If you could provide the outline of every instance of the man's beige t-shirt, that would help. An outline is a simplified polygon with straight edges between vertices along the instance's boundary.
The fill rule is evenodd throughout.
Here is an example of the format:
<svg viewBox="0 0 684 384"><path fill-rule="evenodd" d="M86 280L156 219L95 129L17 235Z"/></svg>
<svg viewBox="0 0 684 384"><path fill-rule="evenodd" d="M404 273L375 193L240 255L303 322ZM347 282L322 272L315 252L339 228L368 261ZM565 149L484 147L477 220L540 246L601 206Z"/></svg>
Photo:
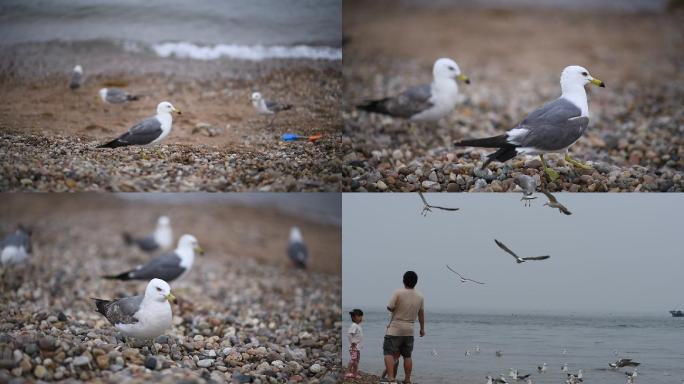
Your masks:
<svg viewBox="0 0 684 384"><path fill-rule="evenodd" d="M386 335L393 336L414 336L414 324L420 310L424 310L424 302L422 294L413 289L402 288L394 292L388 304L388 308L392 310L392 318L390 323L387 328Z"/></svg>

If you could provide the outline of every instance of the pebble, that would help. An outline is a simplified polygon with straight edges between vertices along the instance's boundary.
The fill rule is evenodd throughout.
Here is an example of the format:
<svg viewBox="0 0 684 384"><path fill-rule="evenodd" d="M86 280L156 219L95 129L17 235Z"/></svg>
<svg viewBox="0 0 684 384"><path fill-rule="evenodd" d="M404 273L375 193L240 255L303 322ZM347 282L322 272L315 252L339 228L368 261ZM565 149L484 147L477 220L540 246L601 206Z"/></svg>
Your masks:
<svg viewBox="0 0 684 384"><path fill-rule="evenodd" d="M213 365L215 360L209 359L198 360L197 365L198 367L207 368Z"/></svg>

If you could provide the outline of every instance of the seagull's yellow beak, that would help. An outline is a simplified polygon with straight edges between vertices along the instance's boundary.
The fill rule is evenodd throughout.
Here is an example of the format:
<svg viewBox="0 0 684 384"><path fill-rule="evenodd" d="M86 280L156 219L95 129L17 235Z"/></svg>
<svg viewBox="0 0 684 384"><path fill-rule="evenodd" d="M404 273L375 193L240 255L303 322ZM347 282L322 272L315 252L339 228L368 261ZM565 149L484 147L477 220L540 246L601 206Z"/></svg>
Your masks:
<svg viewBox="0 0 684 384"><path fill-rule="evenodd" d="M183 114L180 112L182 111L174 107L172 107L172 112L174 112L178 114L179 115Z"/></svg>
<svg viewBox="0 0 684 384"><path fill-rule="evenodd" d="M605 87L605 83L598 79L594 78L592 78L592 80L590 82L595 85L601 87Z"/></svg>
<svg viewBox="0 0 684 384"><path fill-rule="evenodd" d="M466 84L470 84L470 80L466 75L462 74L461 74L457 76L457 79L464 82Z"/></svg>
<svg viewBox="0 0 684 384"><path fill-rule="evenodd" d="M195 249L193 250L200 255L204 255L205 251L203 250L204 249L198 246L198 247L193 248Z"/></svg>
<svg viewBox="0 0 684 384"><path fill-rule="evenodd" d="M170 302L172 303L173 302L176 300L175 296L173 294L169 293L170 294L166 295L166 299Z"/></svg>

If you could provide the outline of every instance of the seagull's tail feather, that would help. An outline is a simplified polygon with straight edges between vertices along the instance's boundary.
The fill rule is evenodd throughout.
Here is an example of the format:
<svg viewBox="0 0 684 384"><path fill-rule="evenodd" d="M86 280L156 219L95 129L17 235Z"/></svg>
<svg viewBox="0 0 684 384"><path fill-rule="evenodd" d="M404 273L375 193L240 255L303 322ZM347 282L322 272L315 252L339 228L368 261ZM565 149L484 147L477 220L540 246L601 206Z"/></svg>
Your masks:
<svg viewBox="0 0 684 384"><path fill-rule="evenodd" d="M455 146L468 146L472 147L493 148L501 148L511 146L513 145L507 141L509 135L505 134L487 138L473 139L469 139L465 140L457 141L452 144Z"/></svg>
<svg viewBox="0 0 684 384"><path fill-rule="evenodd" d="M385 114L389 114L386 104L387 98L383 98L385 99L371 100L365 101L365 102L356 106L358 109L363 110L369 112Z"/></svg>
<svg viewBox="0 0 684 384"><path fill-rule="evenodd" d="M127 94L126 98L127 98L128 101L135 101L139 100L140 95L135 95Z"/></svg>
<svg viewBox="0 0 684 384"><path fill-rule="evenodd" d="M130 275L131 273L131 271L127 271L116 275L106 275L102 276L103 278L108 279L113 279L126 281L132 279Z"/></svg>
<svg viewBox="0 0 684 384"><path fill-rule="evenodd" d="M130 144L120 141L118 138L111 141L101 145L96 148L115 148L129 145Z"/></svg>
<svg viewBox="0 0 684 384"><path fill-rule="evenodd" d="M513 158L517 155L517 150L516 152L515 146L509 144L509 145L498 149L497 151L487 156L487 160L485 162L484 166L486 166L491 162L495 160L502 163Z"/></svg>
<svg viewBox="0 0 684 384"><path fill-rule="evenodd" d="M94 300L95 300L96 307L98 312L106 316L106 313L111 301L94 298L90 298Z"/></svg>
<svg viewBox="0 0 684 384"><path fill-rule="evenodd" d="M127 245L132 245L135 241L135 240L132 235L131 235L127 232L123 232L122 235L122 237L124 241Z"/></svg>

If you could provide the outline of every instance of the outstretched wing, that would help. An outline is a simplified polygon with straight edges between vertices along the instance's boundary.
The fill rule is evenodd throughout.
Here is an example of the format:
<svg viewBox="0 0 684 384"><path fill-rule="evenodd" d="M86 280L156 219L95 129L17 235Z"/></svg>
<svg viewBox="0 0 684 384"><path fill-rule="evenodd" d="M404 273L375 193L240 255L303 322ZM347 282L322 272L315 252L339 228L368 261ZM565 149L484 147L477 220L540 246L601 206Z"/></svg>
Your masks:
<svg viewBox="0 0 684 384"><path fill-rule="evenodd" d="M429 206L429 204L426 200L424 196L420 190L419 189L418 193L420 197L424 204L424 205Z"/></svg>
<svg viewBox="0 0 684 384"><path fill-rule="evenodd" d="M517 259L519 258L516 254L505 245L501 242L495 239L495 242L500 248L508 253Z"/></svg>
<svg viewBox="0 0 684 384"><path fill-rule="evenodd" d="M550 258L550 255L543 255L545 256L527 257L521 258L524 260L544 260Z"/></svg>
<svg viewBox="0 0 684 384"><path fill-rule="evenodd" d="M429 207L433 208L438 209L449 211L457 211L461 208L456 208L446 207L436 206L430 205Z"/></svg>
<svg viewBox="0 0 684 384"><path fill-rule="evenodd" d="M452 269L449 265L446 265L447 269L448 269L459 276L463 281L470 281L479 284L483 285L486 284L472 279L466 278L456 271Z"/></svg>
<svg viewBox="0 0 684 384"><path fill-rule="evenodd" d="M572 214L565 206L561 205L560 204L559 209L562 213L566 215L570 215Z"/></svg>
<svg viewBox="0 0 684 384"><path fill-rule="evenodd" d="M557 203L558 202L556 198L545 188L544 188L541 190L544 195L548 198L549 202L553 203Z"/></svg>

